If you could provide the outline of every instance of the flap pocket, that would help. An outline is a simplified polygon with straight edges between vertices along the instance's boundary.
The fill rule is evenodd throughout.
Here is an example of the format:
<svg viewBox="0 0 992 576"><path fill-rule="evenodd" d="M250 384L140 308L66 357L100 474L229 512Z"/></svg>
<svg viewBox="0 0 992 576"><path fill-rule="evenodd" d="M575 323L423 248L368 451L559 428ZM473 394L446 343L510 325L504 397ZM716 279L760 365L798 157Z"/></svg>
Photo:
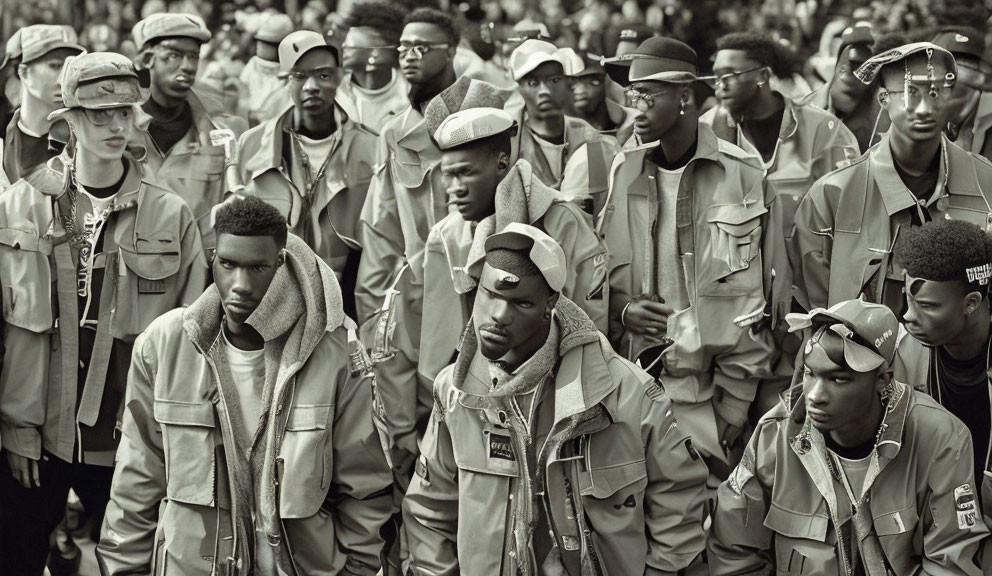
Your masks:
<svg viewBox="0 0 992 576"><path fill-rule="evenodd" d="M167 497L172 500L189 504L211 507L215 505L216 457L215 418L213 404L207 401L193 403L155 400L153 410L155 420L161 424L165 462L166 486Z"/></svg>
<svg viewBox="0 0 992 576"><path fill-rule="evenodd" d="M188 403L160 400L154 400L154 417L157 422L164 424L207 427L214 428L215 422L213 404L209 402Z"/></svg>
<svg viewBox="0 0 992 576"><path fill-rule="evenodd" d="M181 256L178 251L178 244L174 244L172 252L141 252L131 251L121 247L120 252L126 266L139 277L151 280L164 280L178 273L181 265ZM143 247L149 243L143 243Z"/></svg>
<svg viewBox="0 0 992 576"><path fill-rule="evenodd" d="M286 431L292 431L323 430L326 428L329 415L332 405L294 405L291 409L288 420Z"/></svg>
<svg viewBox="0 0 992 576"><path fill-rule="evenodd" d="M38 235L20 230L6 228L0 230L0 244L11 247L15 250L23 250L31 252L40 252L43 254L48 255L52 253L52 245L51 241L40 237Z"/></svg>
<svg viewBox="0 0 992 576"><path fill-rule="evenodd" d="M602 499L608 498L619 491L642 481L646 484L647 478L646 468L644 459L633 462L602 468L596 468L580 474L579 481L581 495Z"/></svg>
<svg viewBox="0 0 992 576"><path fill-rule="evenodd" d="M212 181L220 178L224 170L225 157L222 147L209 146L199 148L195 154L190 157L188 175L190 179L204 181Z"/></svg>
<svg viewBox="0 0 992 576"><path fill-rule="evenodd" d="M760 224L760 219L754 219L741 224L734 224L725 222L717 221L715 223L719 228L731 236L740 238L750 235Z"/></svg>
<svg viewBox="0 0 992 576"><path fill-rule="evenodd" d="M825 542L828 529L829 519L825 516L795 512L778 507L773 503L769 508L764 521L766 527L777 533L790 538L806 539Z"/></svg>
<svg viewBox="0 0 992 576"><path fill-rule="evenodd" d="M707 210L706 221L713 223L720 223L731 226L740 225L747 225L752 221L760 222L759 217L766 213L767 209L758 202L749 207L738 205L730 205L716 206ZM748 234L755 226L751 226L751 228L739 235Z"/></svg>
<svg viewBox="0 0 992 576"><path fill-rule="evenodd" d="M902 510L891 512L885 512L877 513L873 510L873 521L875 529L877 535L881 536L901 534L914 529L918 523L918 513L915 506L910 506Z"/></svg>

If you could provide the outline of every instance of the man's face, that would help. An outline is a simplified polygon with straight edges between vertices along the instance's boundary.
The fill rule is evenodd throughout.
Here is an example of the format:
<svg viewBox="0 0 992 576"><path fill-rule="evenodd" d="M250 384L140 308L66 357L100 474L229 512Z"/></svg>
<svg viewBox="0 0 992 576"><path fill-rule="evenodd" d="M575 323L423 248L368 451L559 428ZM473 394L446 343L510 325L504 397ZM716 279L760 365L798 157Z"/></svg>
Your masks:
<svg viewBox="0 0 992 576"><path fill-rule="evenodd" d="M519 91L524 101L528 116L537 120L544 120L564 116L564 111L570 97L570 89L561 65L555 62L545 62L537 67L518 82Z"/></svg>
<svg viewBox="0 0 992 576"><path fill-rule="evenodd" d="M23 66L20 75L23 87L34 100L46 104L53 110L61 106L61 91L58 81L65 59L78 53L78 51L67 48L58 48Z"/></svg>
<svg viewBox="0 0 992 576"><path fill-rule="evenodd" d="M228 328L236 333L258 306L265 295L281 262L281 252L274 238L270 236L240 236L223 233L218 235L212 270L226 316Z"/></svg>
<svg viewBox="0 0 992 576"><path fill-rule="evenodd" d="M856 372L846 366L837 364L830 359L821 345L817 342L806 356L802 383L806 402L807 416L821 433L826 434L833 432L843 435L847 431L863 429L865 421L871 418L874 399L879 394L876 389L877 377L874 371L865 373ZM832 335L824 335L824 338L839 338Z"/></svg>
<svg viewBox="0 0 992 576"><path fill-rule="evenodd" d="M865 85L852 74L872 55L870 50L864 46L853 45L846 47L840 56L834 70L833 80L830 89L830 95L831 103L835 109L844 114L850 113L868 94L871 86Z"/></svg>
<svg viewBox="0 0 992 576"><path fill-rule="evenodd" d="M405 53L399 54L400 71L410 84L427 84L445 71L450 64L454 54L455 46L450 45L450 39L444 29L434 24L419 22L415 22L405 25L400 40L400 47L407 49ZM426 48L426 52L420 54L422 48Z"/></svg>
<svg viewBox="0 0 992 576"><path fill-rule="evenodd" d="M497 186L506 172L507 159L494 157L486 146L470 146L450 150L442 151L440 166L442 181L446 189L448 200L458 211L466 222L477 222L495 213L494 199Z"/></svg>
<svg viewBox="0 0 992 576"><path fill-rule="evenodd" d="M510 275L486 264L481 276L473 312L473 319L478 335L480 351L489 360L503 360L513 366L518 366L528 359L544 342L541 338L546 336L543 329L550 321L545 316L557 301L557 295L551 291L542 277L538 275L520 278ZM514 282L503 281L509 276L518 281Z"/></svg>
<svg viewBox="0 0 992 576"><path fill-rule="evenodd" d="M906 282L907 309L904 315L904 323L907 331L925 345L935 347L942 346L957 339L967 327L967 319L965 298L966 294L959 282L939 282L907 277Z"/></svg>
<svg viewBox="0 0 992 576"><path fill-rule="evenodd" d="M122 106L124 107L96 110L76 109L72 111L71 123L74 127L77 140L77 147L83 148L102 159L109 160L118 160L122 157L134 126L134 106Z"/></svg>
<svg viewBox="0 0 992 576"><path fill-rule="evenodd" d="M591 74L577 77L573 79L571 85L573 105L576 111L582 114L590 114L596 111L605 99L606 93L605 74Z"/></svg>
<svg viewBox="0 0 992 576"><path fill-rule="evenodd" d="M200 43L192 38L170 38L160 42L152 48L154 56L154 63L150 72L151 81L153 86L164 95L172 99L185 99L194 84L199 65L200 49Z"/></svg>
<svg viewBox="0 0 992 576"><path fill-rule="evenodd" d="M301 113L312 116L321 116L333 110L336 91L340 80L340 71L337 67L334 55L330 49L316 48L308 51L294 65L289 75L289 83L294 104Z"/></svg>
<svg viewBox="0 0 992 576"><path fill-rule="evenodd" d="M907 88L905 84L904 66L900 61L885 67L882 72L882 85L879 90L880 97L891 121L891 138L905 142L925 142L940 138L941 131L946 124L950 113L949 102L953 89L944 87L944 76L950 71L942 58L934 57L932 61L935 93L931 95L931 83L928 79L927 57L922 54L914 54L908 58L909 69L914 79Z"/></svg>
<svg viewBox="0 0 992 576"><path fill-rule="evenodd" d="M719 50L716 55L713 71L715 76L719 77L724 76L726 81L717 84L715 94L720 103L734 114L738 115L746 110L758 91L757 83L763 80L765 73L765 68L759 68L760 64L749 57L745 51L739 50Z"/></svg>
<svg viewBox="0 0 992 576"><path fill-rule="evenodd" d="M342 62L342 68L351 71L363 72L369 64L370 58L374 58L376 68L388 68L394 65L397 53L394 45L389 47L389 43L372 28L368 27L357 26L349 29L343 43Z"/></svg>
<svg viewBox="0 0 992 576"><path fill-rule="evenodd" d="M631 104L637 111L634 118L634 130L642 142L650 142L658 140L669 132L678 122L682 99L685 88L676 84L653 81L633 82L628 90L631 94L637 93L643 96L639 99L635 97Z"/></svg>

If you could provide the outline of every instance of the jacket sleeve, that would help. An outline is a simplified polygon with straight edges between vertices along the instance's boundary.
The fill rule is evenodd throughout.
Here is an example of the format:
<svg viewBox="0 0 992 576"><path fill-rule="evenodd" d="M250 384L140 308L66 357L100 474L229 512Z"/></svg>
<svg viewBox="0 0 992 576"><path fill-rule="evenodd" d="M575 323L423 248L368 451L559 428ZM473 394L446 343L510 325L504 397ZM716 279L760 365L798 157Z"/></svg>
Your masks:
<svg viewBox="0 0 992 576"><path fill-rule="evenodd" d="M3 448L13 453L36 460L40 460L42 448L41 429L46 419L51 334L35 332L7 323L4 329L4 356L0 381L0 435L3 439Z"/></svg>
<svg viewBox="0 0 992 576"><path fill-rule="evenodd" d="M580 210L576 207L569 205L569 209L563 212L572 217L563 217L554 231L555 239L563 249L566 258L568 275L562 293L582 308L601 332L606 333L608 328L609 287L607 280L607 252L587 223Z"/></svg>
<svg viewBox="0 0 992 576"><path fill-rule="evenodd" d="M983 572L975 563L988 532L979 509L973 471L973 450L970 432L962 424L955 425L955 434L948 437L932 456L926 505L921 511L924 519L923 554L922 562L923 572L928 575L962 575L977 576Z"/></svg>
<svg viewBox="0 0 992 576"><path fill-rule="evenodd" d="M182 210L183 220L186 224L181 238L181 252L182 258L178 286L180 291L177 306L189 306L201 295L208 284L208 267L200 233L189 207L183 206Z"/></svg>
<svg viewBox="0 0 992 576"><path fill-rule="evenodd" d="M766 485L766 476L759 473L763 468L774 471L774 422L763 421L758 427L747 446L740 462L718 489L711 531L707 544L707 557L711 574L765 575L772 574L775 568L772 558L773 534L763 523L768 509L770 484Z"/></svg>
<svg viewBox="0 0 992 576"><path fill-rule="evenodd" d="M405 246L389 163L389 151L385 136L380 137L376 160L378 164L371 179L359 223L359 240L364 248L357 275L355 295L359 324L364 323L381 306L387 291L402 263L405 253Z"/></svg>
<svg viewBox="0 0 992 576"><path fill-rule="evenodd" d="M648 479L644 500L646 531L648 538L647 566L655 570L674 573L686 568L705 548L706 532L703 525L712 495L707 486L708 470L687 433L677 425L671 409L671 403L657 384L650 382L645 384L646 390L641 419L644 438Z"/></svg>
<svg viewBox="0 0 992 576"><path fill-rule="evenodd" d="M437 380L435 386L435 405L422 443L415 474L403 503L403 525L406 531L411 573L416 576L456 576L459 572L456 541L458 525L458 470L455 463L450 433L444 418L445 406L437 397L438 383L444 379L443 373Z"/></svg>
<svg viewBox="0 0 992 576"><path fill-rule="evenodd" d="M826 205L824 194L824 186L821 180L814 184L807 195L800 201L795 218L795 231L789 247L792 268L793 282L797 289L796 297L800 304L808 310L817 307L827 307L829 294L831 257L833 238L833 216Z"/></svg>
<svg viewBox="0 0 992 576"><path fill-rule="evenodd" d="M389 467L373 422L372 375L352 376L348 373L347 362L343 362L343 372L339 377L340 384L336 400L332 437L334 466L330 492L337 501L334 507L339 548L348 556L344 574L374 575L378 570L380 565L379 554L384 544L379 532L392 513L392 479Z"/></svg>
<svg viewBox="0 0 992 576"><path fill-rule="evenodd" d="M121 439L116 458L116 466L97 555L103 576L113 576L129 574L146 574L150 572L160 503L166 495L166 478L161 429L153 417L154 385L157 369L157 356L146 332L140 335L135 342L128 378Z"/></svg>

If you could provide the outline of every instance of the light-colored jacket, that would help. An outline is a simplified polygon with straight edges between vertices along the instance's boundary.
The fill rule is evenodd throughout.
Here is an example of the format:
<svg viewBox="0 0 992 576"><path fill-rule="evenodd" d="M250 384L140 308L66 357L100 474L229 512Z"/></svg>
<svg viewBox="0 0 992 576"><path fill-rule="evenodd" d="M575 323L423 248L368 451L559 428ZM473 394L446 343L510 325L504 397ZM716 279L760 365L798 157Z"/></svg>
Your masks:
<svg viewBox="0 0 992 576"><path fill-rule="evenodd" d="M891 256L900 231L911 226L911 211L917 209L917 199L906 187L895 168L887 134L880 142L857 161L832 173L815 184L799 206L796 216L796 230L790 248L797 299L805 307L828 307L839 302L864 296L871 301L886 304L898 313L902 306L903 272ZM964 219L992 233L992 164L983 158L967 152L943 138L938 182L944 182L939 197L921 208L933 219Z"/></svg>
<svg viewBox="0 0 992 576"><path fill-rule="evenodd" d="M410 85L397 70L393 69L392 78L388 84L376 92L374 98L355 84L350 74L346 75L339 86L335 95L335 101L346 113L353 120L361 124L376 135L381 133L385 124L395 116L400 114L410 107L408 96Z"/></svg>
<svg viewBox="0 0 992 576"><path fill-rule="evenodd" d="M541 505L568 574L636 576L676 572L686 567L705 547L704 506L711 493L706 487L707 469L685 431L675 421L666 394L646 373L613 352L605 338L573 303L561 297L554 317L560 333L557 361L545 386L551 386L554 416L543 447L535 445L537 469L525 476L515 449L508 457L493 457L490 437L512 434L501 422L492 398L487 363L473 347L441 372L434 384L435 403L413 479L402 506L413 574L420 576L465 575L516 575L518 570L512 555L514 536L510 532L514 496L519 482L531 482Z"/></svg>
<svg viewBox="0 0 992 576"><path fill-rule="evenodd" d="M353 359L354 333L341 308L341 295L332 272L298 239L290 235L286 261L250 320L265 339L265 385L258 434L247 465L256 472L232 473L244 459L232 445L236 423L227 407L236 402L229 394L240 384L223 375L222 310L218 288L211 286L189 309L172 311L155 321L135 344L117 466L98 553L104 575L111 576L137 573L190 576L246 574L248 557L238 531L238 518L256 518L255 527L270 521L291 552L292 575L376 574L382 542L378 532L391 512L391 477L373 419L373 380ZM240 483L247 483L252 498L247 503L238 497ZM241 568L231 567L232 556ZM260 540L255 549L269 544Z"/></svg>
<svg viewBox="0 0 992 576"><path fill-rule="evenodd" d="M711 535L707 546L710 574L790 574L845 575L845 568L839 560L839 543L861 525L860 554L867 576L954 575L982 575L974 559L989 533L976 509L971 439L967 427L928 397L895 380L894 389L861 494L867 495L855 518L845 490L829 471L824 436L807 422L801 388L792 390L799 398L791 409L782 403L761 419L738 467L719 488ZM810 431L805 441L803 429Z"/></svg>
<svg viewBox="0 0 992 576"><path fill-rule="evenodd" d="M138 132L142 137L146 155L145 160L149 179L172 191L183 199L191 209L198 225L205 249L212 249L215 245L211 214L213 207L221 203L226 192L225 175L225 155L223 146L211 145L210 131L224 128L232 130L237 138L248 128L244 119L226 114L209 112L200 99L192 91L187 98L193 114L193 126L166 154L159 150L148 133L143 130ZM137 120L139 126L146 127L151 120L150 115L141 112Z"/></svg>
<svg viewBox="0 0 992 576"><path fill-rule="evenodd" d="M43 449L71 463L77 438L77 422L93 428L99 417L117 413L118 406L102 406L106 392L117 390L116 399L123 395L124 382L108 382L107 371L114 342L131 343L157 316L196 299L206 284L207 268L199 235L189 208L174 194L144 180L141 165L129 158L129 172L112 206L104 237L104 279L100 295L94 295L94 305L99 304L99 323L92 357L79 359L79 305L76 290L77 273L58 203L66 192L65 163L72 161L64 155L54 158L0 195L0 282L6 326L3 372L0 382L0 426L6 450L36 460ZM87 364L87 381L78 382L80 360Z"/></svg>
<svg viewBox="0 0 992 576"><path fill-rule="evenodd" d="M770 330L737 327L734 319L753 313L759 318L766 309L779 316L770 303L786 300L773 294L771 268L776 259L787 268L782 247L775 256L766 248L775 231L767 231L768 211L764 198L763 173L753 157L735 146L717 138L706 124L699 125L696 153L681 175L677 204L677 234L688 307L668 316L667 335L673 342L662 354L664 386L672 402L694 404L713 401L717 412L729 423L742 427L760 378L769 372L774 355ZM658 169L647 158L659 144L655 142L626 148L613 163L609 198L600 218L599 232L610 255L610 302L609 337L620 354L634 360L642 349L639 337L626 329L620 316L627 305L636 299L658 297L649 291L657 284L646 262L648 251L656 252L657 240L652 230L650 202L658 196L649 179Z"/></svg>

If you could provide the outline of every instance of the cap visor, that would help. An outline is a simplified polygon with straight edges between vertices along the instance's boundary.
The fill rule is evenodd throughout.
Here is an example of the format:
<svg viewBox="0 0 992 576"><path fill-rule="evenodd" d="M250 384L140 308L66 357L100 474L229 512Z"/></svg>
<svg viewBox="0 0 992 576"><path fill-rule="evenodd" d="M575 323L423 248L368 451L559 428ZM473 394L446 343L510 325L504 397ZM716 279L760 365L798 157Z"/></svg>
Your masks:
<svg viewBox="0 0 992 576"><path fill-rule="evenodd" d="M557 55L551 55L549 54L529 60L519 68L513 71L514 80L518 81L535 70L542 64L550 62L560 64L565 71L567 65L566 65L563 58Z"/></svg>
<svg viewBox="0 0 992 576"><path fill-rule="evenodd" d="M71 109L67 107L63 107L55 110L48 115L47 118L48 121L52 121Z"/></svg>
<svg viewBox="0 0 992 576"><path fill-rule="evenodd" d="M861 373L869 372L876 369L882 365L885 361L880 355L845 337L844 342L844 358L850 368L855 371Z"/></svg>
<svg viewBox="0 0 992 576"><path fill-rule="evenodd" d="M613 58L605 60L603 65L609 78L618 84L625 87L629 85L629 73L632 61L632 58L626 57L620 58Z"/></svg>

